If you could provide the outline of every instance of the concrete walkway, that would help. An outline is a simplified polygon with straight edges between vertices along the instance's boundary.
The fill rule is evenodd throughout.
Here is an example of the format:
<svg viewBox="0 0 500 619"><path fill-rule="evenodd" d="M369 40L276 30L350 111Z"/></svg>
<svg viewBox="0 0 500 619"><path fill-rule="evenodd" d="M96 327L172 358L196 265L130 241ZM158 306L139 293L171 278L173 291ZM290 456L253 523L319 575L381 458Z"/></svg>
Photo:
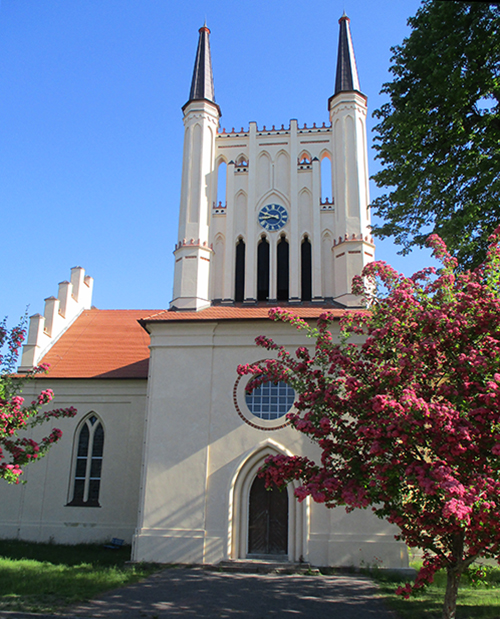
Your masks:
<svg viewBox="0 0 500 619"><path fill-rule="evenodd" d="M377 586L364 577L347 575L323 576L226 573L203 570L199 568L178 568L164 570L136 584L112 591L58 616L68 618L91 619L158 619L180 617L186 618L221 619L229 618L240 619L296 618L302 619L397 619L396 615L385 607L381 599L377 597ZM0 617L14 619L42 616L0 612Z"/></svg>

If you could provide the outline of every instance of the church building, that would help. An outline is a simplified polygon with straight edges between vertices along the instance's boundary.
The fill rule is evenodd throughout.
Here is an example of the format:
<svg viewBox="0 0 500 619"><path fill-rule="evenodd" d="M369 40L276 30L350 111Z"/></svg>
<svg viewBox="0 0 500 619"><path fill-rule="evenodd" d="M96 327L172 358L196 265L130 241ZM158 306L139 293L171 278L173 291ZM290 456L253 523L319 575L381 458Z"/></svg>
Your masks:
<svg viewBox="0 0 500 619"><path fill-rule="evenodd" d="M286 414L293 406L295 391L284 383L265 383L250 393L244 391L249 378L237 376L236 366L261 360L266 353L255 345L255 337L265 334L291 350L311 342L291 326L268 320L269 307L284 306L312 322L327 308L336 318L359 307L361 301L351 293L351 280L375 255L370 230L366 127L367 101L360 89L348 20L344 13L340 20L337 66L334 91L327 103L330 121L301 127L296 120L270 129L251 121L246 129L220 130L221 109L215 100L208 27L200 28L189 99L184 106L184 146L173 294L168 310L102 310L92 307L92 279L79 267L72 268L70 280L60 283L57 297L46 298L44 315L33 315L19 371L26 371L42 362L50 364L49 373L26 386L25 399L49 386L55 393L54 407L76 406L77 417L57 421L65 436L45 458L25 469L26 485L0 486L0 537L64 543L98 542L118 537L132 544L133 561L215 564L226 559L271 558L337 566L381 563L386 567L406 567L406 547L394 539L397 529L365 510L328 509L308 499L298 503L292 483L285 492L266 491L256 472L269 454L319 455L317 447L288 424ZM329 184L329 195L324 195L325 177Z"/></svg>

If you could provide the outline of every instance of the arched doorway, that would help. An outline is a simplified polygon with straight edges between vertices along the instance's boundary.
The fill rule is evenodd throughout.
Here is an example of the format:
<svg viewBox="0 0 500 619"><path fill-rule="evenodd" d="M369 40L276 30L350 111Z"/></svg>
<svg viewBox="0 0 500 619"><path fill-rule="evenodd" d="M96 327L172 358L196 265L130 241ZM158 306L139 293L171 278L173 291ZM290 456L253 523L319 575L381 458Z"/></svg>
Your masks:
<svg viewBox="0 0 500 619"><path fill-rule="evenodd" d="M229 490L229 521L228 534L227 557L231 559L246 559L249 554L249 532L248 527L250 519L250 494L259 471L268 456L280 454L289 455L294 455L282 445L270 438L266 439L242 456L234 471ZM299 561L300 557L308 558L309 515L308 498L300 503L295 499L294 490L299 484L295 481L291 481L286 491L276 491L276 493L287 499L287 516L285 520L287 528L287 548L286 553L281 555L282 560ZM240 386L244 397L245 383L240 381Z"/></svg>
<svg viewBox="0 0 500 619"><path fill-rule="evenodd" d="M248 542L248 557L273 556L277 555L288 556L288 492L286 488L280 490L275 487L266 490L264 478L256 477L251 487L249 497Z"/></svg>

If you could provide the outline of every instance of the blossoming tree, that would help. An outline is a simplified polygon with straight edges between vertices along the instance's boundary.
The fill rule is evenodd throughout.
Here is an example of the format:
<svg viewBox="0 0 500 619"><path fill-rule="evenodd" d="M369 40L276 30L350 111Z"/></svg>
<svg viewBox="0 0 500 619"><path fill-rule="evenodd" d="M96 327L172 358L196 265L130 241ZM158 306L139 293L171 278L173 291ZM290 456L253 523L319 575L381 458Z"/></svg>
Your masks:
<svg viewBox="0 0 500 619"><path fill-rule="evenodd" d="M492 239L486 263L474 271L461 272L439 237L430 237L430 243L444 267L437 272L431 267L407 279L382 262L371 262L353 284L356 294L364 294L369 310L347 312L341 320L341 342L334 343L330 330L333 319L325 312L314 328L281 308L270 310L271 317L294 325L316 339L315 349L299 348L294 355L263 336L256 343L275 353L278 358L239 368L240 374L253 374L248 390L267 380L285 380L297 391L296 411L288 415L294 427L317 443L323 452L317 463L305 457L280 455L268 458L264 470L266 481L282 486L294 479L302 482L295 494L300 501L309 496L328 507L371 508L376 515L398 525L401 540L424 551L424 562L414 584L398 588L405 597L432 580L435 571L443 567L447 572L443 619L455 618L458 587L461 575L478 556L500 559L500 255L498 230ZM352 343L352 335L357 335L360 343Z"/></svg>
<svg viewBox="0 0 500 619"><path fill-rule="evenodd" d="M74 407L44 411L40 410L42 406L49 403L53 397L53 392L49 389L44 390L28 406L23 406L24 400L20 393L25 382L46 371L49 367L43 364L35 368L29 373L22 377L14 375L20 348L26 334L26 319L8 331L5 319L0 325L0 478L10 483L19 483L23 466L43 456L53 444L61 438L62 434L61 430L55 428L38 442L21 433L54 418L73 417L77 412Z"/></svg>

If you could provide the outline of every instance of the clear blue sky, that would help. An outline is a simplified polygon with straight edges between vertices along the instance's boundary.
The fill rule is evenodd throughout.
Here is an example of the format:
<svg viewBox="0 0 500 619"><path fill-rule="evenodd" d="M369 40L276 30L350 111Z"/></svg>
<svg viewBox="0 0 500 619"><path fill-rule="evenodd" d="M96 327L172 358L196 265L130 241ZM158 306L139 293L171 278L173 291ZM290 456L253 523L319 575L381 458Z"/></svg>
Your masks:
<svg viewBox="0 0 500 619"><path fill-rule="evenodd" d="M180 187L183 128L181 108L188 96L199 29L206 18L210 31L216 99L222 109L222 127L247 127L250 120L260 125L287 124L292 117L306 124L328 122L327 99L333 93L339 18L344 10L349 15L362 91L367 94L370 114L383 103L379 89L389 77L390 46L400 43L408 31L406 20L421 4L416 0L326 0L302 1L254 0L248 3L223 0L178 2L173 0L0 0L0 203L1 221L0 268L0 317L8 315L11 326L30 304L29 313L43 312L43 298L57 294L58 282L69 278L70 267L82 265L95 280L93 304L100 308L166 309L172 294L173 250L176 239ZM377 256L409 274L430 262L422 251L407 258L395 257L396 251L388 241L378 244ZM370 174L378 169L371 152ZM372 199L377 192L372 183Z"/></svg>

